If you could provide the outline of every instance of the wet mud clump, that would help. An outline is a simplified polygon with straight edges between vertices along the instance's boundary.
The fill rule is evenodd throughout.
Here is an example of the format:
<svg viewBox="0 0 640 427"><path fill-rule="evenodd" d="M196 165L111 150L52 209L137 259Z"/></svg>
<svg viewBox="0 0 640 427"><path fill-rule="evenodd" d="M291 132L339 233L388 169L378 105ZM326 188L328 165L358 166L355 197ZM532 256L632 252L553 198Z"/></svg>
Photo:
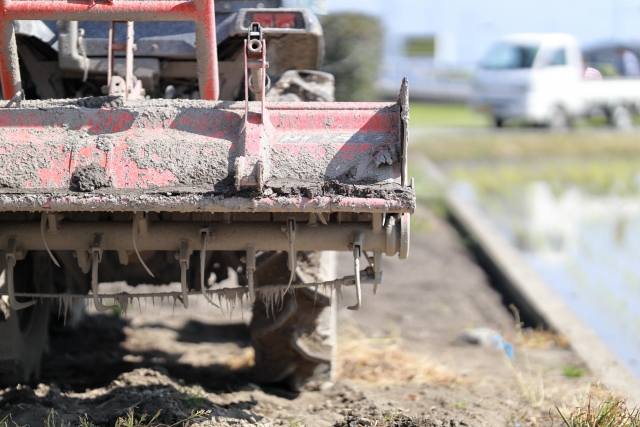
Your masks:
<svg viewBox="0 0 640 427"><path fill-rule="evenodd" d="M121 96L100 96L96 97L89 97L80 99L75 102L80 107L95 109L108 108L115 108L124 106L124 98Z"/></svg>
<svg viewBox="0 0 640 427"><path fill-rule="evenodd" d="M88 192L94 191L94 190L110 186L110 181L105 167L95 163L94 163L86 167L80 167L75 169L72 175L72 189L77 191Z"/></svg>
<svg viewBox="0 0 640 427"><path fill-rule="evenodd" d="M264 196L268 196L273 193L283 196L302 196L310 198L321 197L343 197L366 198L377 198L391 200L399 200L410 204L414 203L415 193L410 187L404 187L396 183L392 183L361 185L343 183L336 180L327 181L316 183L298 182L286 180L271 180L267 182L268 190Z"/></svg>

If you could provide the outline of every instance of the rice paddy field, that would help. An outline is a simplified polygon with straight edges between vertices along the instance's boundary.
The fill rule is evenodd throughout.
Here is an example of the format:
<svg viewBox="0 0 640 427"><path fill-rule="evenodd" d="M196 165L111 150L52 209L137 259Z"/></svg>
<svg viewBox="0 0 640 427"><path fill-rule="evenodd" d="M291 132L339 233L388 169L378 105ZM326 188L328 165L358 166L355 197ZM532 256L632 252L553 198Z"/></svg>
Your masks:
<svg viewBox="0 0 640 427"><path fill-rule="evenodd" d="M442 209L438 202L438 192L442 190L428 171L430 163L435 163L453 189L480 207L519 250L529 263L561 296L570 306L636 374L640 376L640 247L640 137L639 131L619 132L597 124L584 124L573 130L562 132L551 132L545 129L517 127L495 130L484 127L469 127L456 129L431 127L427 120L415 120L412 124L412 173L415 178L419 200ZM424 115L425 110L417 107L419 119Z"/></svg>

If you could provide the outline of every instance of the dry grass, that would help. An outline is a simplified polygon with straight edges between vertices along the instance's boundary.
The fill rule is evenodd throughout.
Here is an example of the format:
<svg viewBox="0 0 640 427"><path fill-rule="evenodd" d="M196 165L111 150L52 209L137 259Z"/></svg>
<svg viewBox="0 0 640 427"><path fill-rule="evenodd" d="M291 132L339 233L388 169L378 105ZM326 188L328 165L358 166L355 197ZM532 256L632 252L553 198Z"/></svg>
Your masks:
<svg viewBox="0 0 640 427"><path fill-rule="evenodd" d="M451 384L461 382L461 377L451 369L440 363L410 352L403 348L401 339L396 337L386 338L368 338L352 326L348 331L342 332L338 348L339 354L337 374L341 378L378 385L421 384Z"/></svg>
<svg viewBox="0 0 640 427"><path fill-rule="evenodd" d="M569 341L565 336L551 331L540 328L533 329L528 327L527 329L523 329L521 335L519 336L520 340L519 345L528 349L545 349L552 347L569 348Z"/></svg>
<svg viewBox="0 0 640 427"><path fill-rule="evenodd" d="M626 405L626 400L613 396L609 396L605 399L595 399L589 396L588 402L583 406L577 407L568 413L556 407L557 414L554 418L561 421L562 425L566 427L640 427L640 407L630 408Z"/></svg>

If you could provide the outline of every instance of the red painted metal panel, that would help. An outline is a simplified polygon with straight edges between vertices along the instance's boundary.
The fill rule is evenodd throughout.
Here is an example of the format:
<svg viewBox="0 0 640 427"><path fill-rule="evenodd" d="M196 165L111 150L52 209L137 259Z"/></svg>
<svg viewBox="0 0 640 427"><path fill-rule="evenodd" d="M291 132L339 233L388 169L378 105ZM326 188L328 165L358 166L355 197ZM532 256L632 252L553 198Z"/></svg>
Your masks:
<svg viewBox="0 0 640 427"><path fill-rule="evenodd" d="M173 102L168 109L164 100L127 101L123 107L98 109L78 108L75 104L63 101L50 105L37 101L24 101L22 108L0 109L0 179L6 187L23 191L49 189L68 190L72 176L78 170L93 165L103 167L108 190L146 189L167 190L187 187L202 191L212 191L234 174L234 163L239 156L256 155L264 162L264 180L292 181L294 185L305 186L335 180L342 182L356 176L367 183L398 181L400 176L399 162L389 165L375 165L370 155L381 148L399 152L399 113L394 104L375 104L345 112L335 108L339 104L325 103L326 110L278 109L267 112L274 126L257 126L261 105L257 102L250 104L250 125L246 128L241 110L227 104L203 101ZM20 165L20 174L14 165Z"/></svg>
<svg viewBox="0 0 640 427"><path fill-rule="evenodd" d="M117 1L94 3L89 1L2 0L0 4L3 19L20 20L88 20L157 21L184 20L198 20L196 2L188 1Z"/></svg>
<svg viewBox="0 0 640 427"><path fill-rule="evenodd" d="M73 20L106 21L156 21L189 20L196 22L198 73L201 96L205 99L217 100L219 95L216 33L215 26L214 0L173 1L114 1L97 3L93 1L0 0L0 80L2 84L4 99L12 99L20 85L20 77L17 68L17 52L12 20Z"/></svg>

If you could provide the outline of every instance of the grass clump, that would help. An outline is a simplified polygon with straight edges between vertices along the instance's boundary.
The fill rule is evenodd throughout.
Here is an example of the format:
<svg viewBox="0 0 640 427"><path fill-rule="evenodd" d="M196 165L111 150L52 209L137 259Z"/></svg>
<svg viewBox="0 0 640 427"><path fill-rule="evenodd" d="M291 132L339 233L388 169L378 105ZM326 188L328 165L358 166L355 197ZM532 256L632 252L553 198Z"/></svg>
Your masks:
<svg viewBox="0 0 640 427"><path fill-rule="evenodd" d="M84 417L80 417L80 420L79 427L95 427L94 423L92 422L88 419L88 416L85 412Z"/></svg>
<svg viewBox="0 0 640 427"><path fill-rule="evenodd" d="M303 425L302 423L307 419L302 419L298 420L290 420L289 423L289 427L303 427Z"/></svg>
<svg viewBox="0 0 640 427"><path fill-rule="evenodd" d="M564 335L539 327L537 328L525 328L520 330L521 334L520 337L520 343L524 348L533 349L546 349L550 347L569 348L569 340Z"/></svg>
<svg viewBox="0 0 640 427"><path fill-rule="evenodd" d="M154 416L151 419L147 420L148 414L143 414L138 418L136 418L133 407L123 416L118 418L114 426L115 427L179 427L177 426L186 427L192 424L190 422L201 420L207 417L212 412L208 410L202 410L192 411L188 417L173 424L169 425L161 423L158 420L162 410L158 410Z"/></svg>
<svg viewBox="0 0 640 427"><path fill-rule="evenodd" d="M584 376L584 370L578 367L572 366L567 366L563 367L563 375L569 378L579 378L583 376Z"/></svg>
<svg viewBox="0 0 640 427"><path fill-rule="evenodd" d="M568 427L640 427L640 408L636 407L631 409L626 404L626 400L618 398L611 397L599 403L593 404L590 398L586 407L579 407L573 410L570 414L566 415L557 407L555 407L563 426Z"/></svg>
<svg viewBox="0 0 640 427"><path fill-rule="evenodd" d="M509 305L515 317L515 324L517 335L517 344L523 349L522 354L524 361L524 369L518 369L508 357L504 358L507 368L511 371L523 397L527 400L532 407L540 407L544 404L545 398L545 388L541 372L534 372L530 362L528 352L525 343L525 337L519 312L514 305Z"/></svg>
<svg viewBox="0 0 640 427"><path fill-rule="evenodd" d="M70 422L65 424L63 420L59 420L58 421L56 412L55 412L52 408L44 421L44 427L66 427L70 426Z"/></svg>
<svg viewBox="0 0 640 427"><path fill-rule="evenodd" d="M205 400L206 394L200 385L196 385L191 387L183 387L180 392L180 397L184 405L190 408L195 408L201 406Z"/></svg>

